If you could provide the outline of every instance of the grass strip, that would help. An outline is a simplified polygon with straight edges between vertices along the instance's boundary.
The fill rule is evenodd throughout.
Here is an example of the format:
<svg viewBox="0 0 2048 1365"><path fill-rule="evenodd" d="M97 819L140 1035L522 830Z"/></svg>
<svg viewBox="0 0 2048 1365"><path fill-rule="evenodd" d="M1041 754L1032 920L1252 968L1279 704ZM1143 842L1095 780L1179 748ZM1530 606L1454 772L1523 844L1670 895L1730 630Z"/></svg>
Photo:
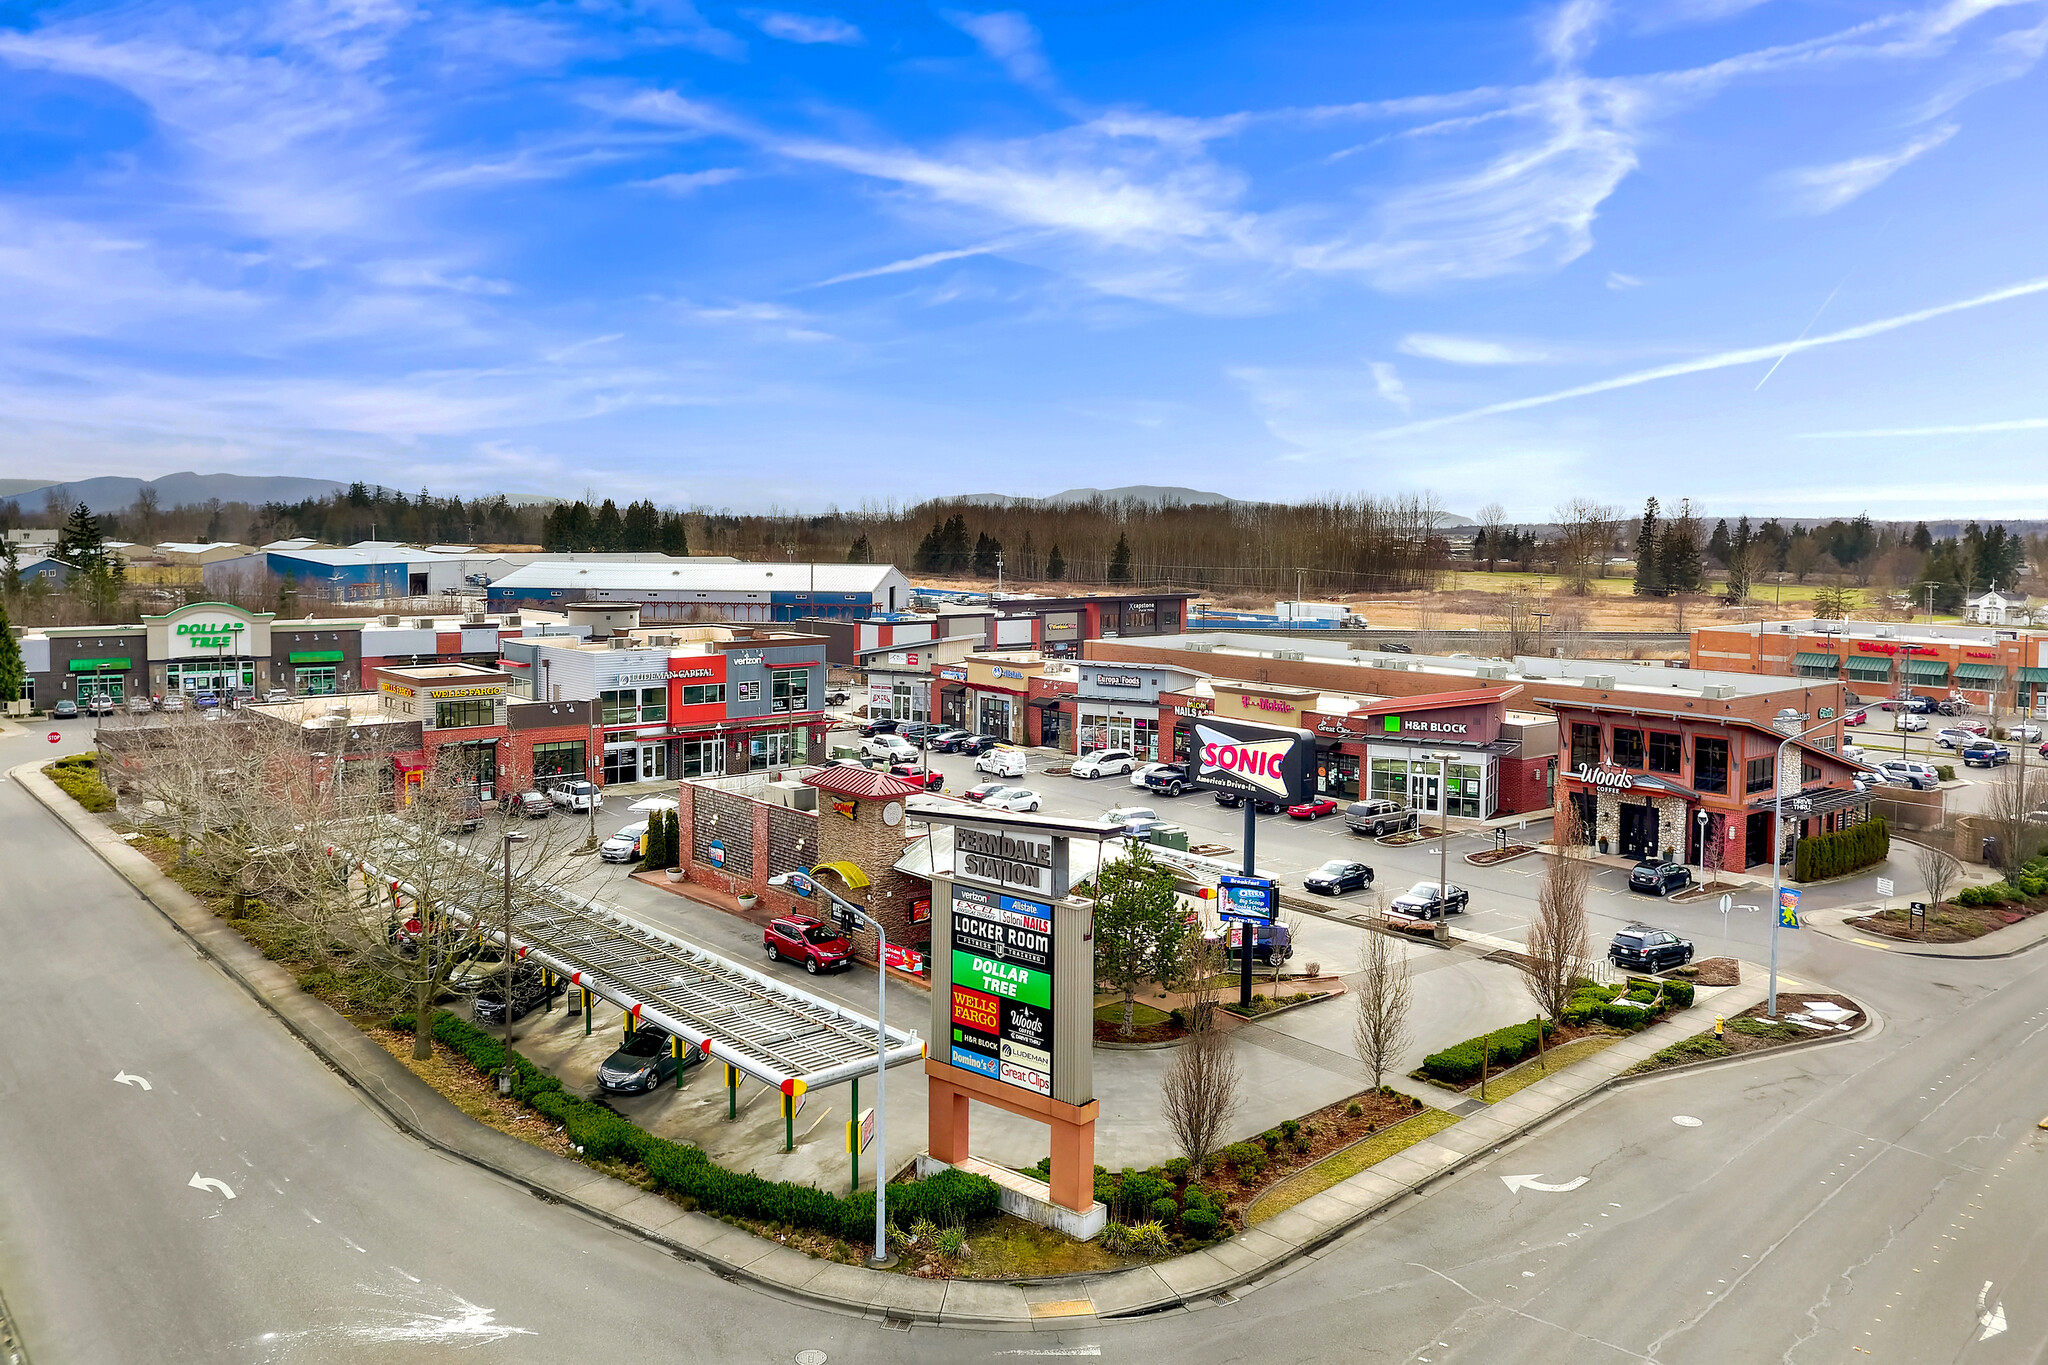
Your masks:
<svg viewBox="0 0 2048 1365"><path fill-rule="evenodd" d="M1551 1048L1540 1059L1533 1059L1488 1080L1486 1087L1485 1101L1490 1104L1508 1097L1576 1062L1596 1054L1621 1041L1621 1034L1585 1037ZM1470 1094L1477 1098L1476 1087Z"/></svg>
<svg viewBox="0 0 2048 1365"><path fill-rule="evenodd" d="M1312 1196L1454 1125L1459 1119L1443 1110L1429 1109L1341 1149L1270 1187L1256 1199L1245 1217L1251 1227L1272 1218Z"/></svg>

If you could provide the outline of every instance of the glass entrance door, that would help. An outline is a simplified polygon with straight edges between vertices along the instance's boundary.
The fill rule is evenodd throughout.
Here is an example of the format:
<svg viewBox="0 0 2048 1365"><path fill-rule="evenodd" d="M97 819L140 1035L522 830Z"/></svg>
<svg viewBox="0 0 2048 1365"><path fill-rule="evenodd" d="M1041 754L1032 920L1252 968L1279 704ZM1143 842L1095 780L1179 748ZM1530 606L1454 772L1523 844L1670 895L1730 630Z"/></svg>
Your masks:
<svg viewBox="0 0 2048 1365"><path fill-rule="evenodd" d="M1425 815L1439 814L1441 798L1440 774L1435 763L1416 764L1409 773L1409 803L1412 808Z"/></svg>
<svg viewBox="0 0 2048 1365"><path fill-rule="evenodd" d="M653 743L640 745L639 780L656 780L666 778L666 745L661 743Z"/></svg>

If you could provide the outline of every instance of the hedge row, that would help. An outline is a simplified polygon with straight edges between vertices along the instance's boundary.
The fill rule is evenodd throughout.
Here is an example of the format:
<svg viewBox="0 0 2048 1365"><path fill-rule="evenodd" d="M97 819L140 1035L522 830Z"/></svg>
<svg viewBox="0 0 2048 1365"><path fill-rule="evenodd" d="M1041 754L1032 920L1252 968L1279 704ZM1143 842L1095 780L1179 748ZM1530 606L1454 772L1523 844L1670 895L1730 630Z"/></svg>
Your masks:
<svg viewBox="0 0 2048 1365"><path fill-rule="evenodd" d="M1795 846L1793 880L1804 883L1844 876L1885 860L1888 856L1890 840L1888 824L1881 816L1847 829L1800 839Z"/></svg>
<svg viewBox="0 0 2048 1365"><path fill-rule="evenodd" d="M1516 1063L1538 1051L1538 1021L1532 1020L1527 1023L1511 1026L1460 1043L1425 1058L1421 1069L1430 1078L1455 1085L1478 1079L1484 1067L1495 1071ZM1548 1021L1541 1021L1541 1029L1546 1036L1556 1027Z"/></svg>
<svg viewBox="0 0 2048 1365"><path fill-rule="evenodd" d="M811 1186L729 1171L713 1163L699 1148L654 1136L614 1111L573 1094L515 1051L511 1055L516 1075L512 1096L562 1126L568 1139L592 1159L638 1162L660 1190L690 1200L703 1211L816 1230L850 1241L868 1242L874 1236L874 1194L868 1191L843 1198ZM926 1179L889 1186L887 1221L901 1227L924 1217L941 1226L962 1225L998 1214L998 1186L983 1176L948 1170ZM502 1041L446 1011L435 1011L432 1028L435 1039L463 1055L481 1074L493 1075L504 1067L506 1054ZM413 1015L398 1015L391 1020L394 1031L412 1032Z"/></svg>
<svg viewBox="0 0 2048 1365"><path fill-rule="evenodd" d="M116 802L115 793L98 778L96 756L91 754L76 754L61 758L44 769L45 775L89 812L101 813L114 809Z"/></svg>

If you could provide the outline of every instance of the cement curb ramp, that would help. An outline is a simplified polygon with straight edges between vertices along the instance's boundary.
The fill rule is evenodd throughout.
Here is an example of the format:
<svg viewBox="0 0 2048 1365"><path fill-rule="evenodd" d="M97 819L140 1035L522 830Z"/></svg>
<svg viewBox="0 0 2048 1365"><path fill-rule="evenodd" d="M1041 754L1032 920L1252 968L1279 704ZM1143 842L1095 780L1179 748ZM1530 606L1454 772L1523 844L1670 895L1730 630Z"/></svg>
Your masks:
<svg viewBox="0 0 2048 1365"><path fill-rule="evenodd" d="M1008 1330L1063 1329L1088 1318L1120 1318L1205 1305L1321 1252L1375 1215L1620 1083L1629 1066L1698 1029L1690 1016L1654 1026L1513 1095L1217 1246L1157 1264L1105 1275L1018 1282L922 1280L815 1259L538 1149L469 1119L341 1015L298 987L297 981L56 787L30 761L8 772L213 962L273 1014L403 1133L529 1190L731 1279L794 1302L873 1319ZM1764 999L1762 986L1734 986L1701 1003L1731 1016Z"/></svg>

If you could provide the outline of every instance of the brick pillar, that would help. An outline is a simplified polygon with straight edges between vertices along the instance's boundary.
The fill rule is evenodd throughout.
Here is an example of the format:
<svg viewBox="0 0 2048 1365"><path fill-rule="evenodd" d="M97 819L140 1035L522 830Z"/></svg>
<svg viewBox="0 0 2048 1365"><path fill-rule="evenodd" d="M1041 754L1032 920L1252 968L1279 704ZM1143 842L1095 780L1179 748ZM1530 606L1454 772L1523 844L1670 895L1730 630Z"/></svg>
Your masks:
<svg viewBox="0 0 2048 1365"><path fill-rule="evenodd" d="M761 802L753 802L750 809L752 824L753 854L751 878L747 883L757 895L765 890L770 873L769 850L770 833L768 807Z"/></svg>
<svg viewBox="0 0 2048 1365"><path fill-rule="evenodd" d="M928 1151L936 1159L950 1163L962 1162L970 1156L969 1129L970 1100L967 1094L936 1077L930 1077L928 1084ZM1092 1196L1092 1165L1091 1161L1091 1192Z"/></svg>
<svg viewBox="0 0 2048 1365"><path fill-rule="evenodd" d="M691 866L694 847L694 806L697 788L688 782L679 784L678 827L678 863L687 870Z"/></svg>
<svg viewBox="0 0 2048 1365"><path fill-rule="evenodd" d="M1093 1120L1077 1123L1052 1118L1051 1123L1051 1196L1054 1203L1081 1213L1089 1210L1094 1202L1094 1124Z"/></svg>

